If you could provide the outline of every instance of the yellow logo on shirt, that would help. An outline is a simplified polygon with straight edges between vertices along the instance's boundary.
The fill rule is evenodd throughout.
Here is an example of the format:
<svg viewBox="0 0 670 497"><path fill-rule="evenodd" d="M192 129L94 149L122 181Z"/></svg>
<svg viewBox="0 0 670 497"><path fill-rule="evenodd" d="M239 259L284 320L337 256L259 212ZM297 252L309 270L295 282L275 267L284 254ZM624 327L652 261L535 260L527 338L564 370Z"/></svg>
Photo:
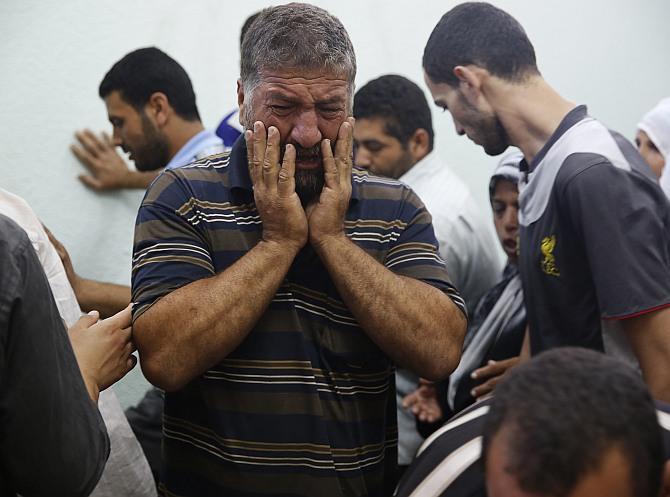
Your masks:
<svg viewBox="0 0 670 497"><path fill-rule="evenodd" d="M556 244L556 237L554 234L543 239L541 243L541 251L544 259L541 262L541 269L547 274L553 276L560 276L560 272L556 266L555 256L553 254Z"/></svg>

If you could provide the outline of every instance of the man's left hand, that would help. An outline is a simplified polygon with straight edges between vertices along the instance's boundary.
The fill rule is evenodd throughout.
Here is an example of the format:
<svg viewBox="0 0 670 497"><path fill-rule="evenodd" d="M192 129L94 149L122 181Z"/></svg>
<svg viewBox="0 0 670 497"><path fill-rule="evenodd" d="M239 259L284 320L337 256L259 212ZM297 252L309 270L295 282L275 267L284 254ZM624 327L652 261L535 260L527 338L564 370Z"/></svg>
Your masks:
<svg viewBox="0 0 670 497"><path fill-rule="evenodd" d="M344 220L351 196L352 186L351 182L353 143L353 129L354 119L350 116L340 127L337 138L334 155L330 140L326 139L321 142L321 149L324 172L324 187L317 201L309 205L305 210L308 218L310 243L315 247L327 242L327 240L344 236Z"/></svg>

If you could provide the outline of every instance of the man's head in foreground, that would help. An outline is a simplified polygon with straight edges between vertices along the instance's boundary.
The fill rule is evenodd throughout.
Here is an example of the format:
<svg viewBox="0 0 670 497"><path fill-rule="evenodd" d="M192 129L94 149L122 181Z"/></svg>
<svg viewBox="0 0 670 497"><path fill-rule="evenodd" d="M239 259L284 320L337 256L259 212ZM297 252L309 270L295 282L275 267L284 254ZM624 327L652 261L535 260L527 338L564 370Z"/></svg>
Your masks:
<svg viewBox="0 0 670 497"><path fill-rule="evenodd" d="M419 161L432 151L434 134L430 109L422 90L413 82L399 75L385 75L369 82L357 91L354 99L353 112L356 122L354 129L355 153L355 161L357 166L368 168L375 174L398 179Z"/></svg>
<svg viewBox="0 0 670 497"><path fill-rule="evenodd" d="M115 146L121 146L134 162L139 171L148 171L158 169L165 166L176 151L175 147L171 145L169 136L173 128L181 123L200 123L194 91L190 80L186 72L174 59L155 47L147 47L130 52L113 65L100 84L99 94L106 104L109 120L113 127L113 142Z"/></svg>
<svg viewBox="0 0 670 497"><path fill-rule="evenodd" d="M662 437L654 404L642 379L638 373L622 362L591 350L572 348L560 348L544 353L511 371L498 387L484 426L483 455L489 497L655 497L661 496L663 478L667 480Z"/></svg>
<svg viewBox="0 0 670 497"><path fill-rule="evenodd" d="M510 144L508 135L492 104L496 94L510 85L522 85L539 75L534 49L521 25L509 14L487 3L471 2L456 6L444 15L433 30L425 48L423 58L424 77L436 105L451 113L458 134L467 136L491 155L497 155L503 152Z"/></svg>
<svg viewBox="0 0 670 497"><path fill-rule="evenodd" d="M320 193L324 184L323 169L320 147L322 140L329 139L334 146L341 125L351 113L351 102L356 71L356 62L353 47L346 31L339 20L321 8L306 4L293 3L262 10L250 26L243 40L241 52L241 74L238 83L238 100L241 124L247 129L253 129L254 122L262 121L266 130L271 126L276 127L280 135L282 155L286 144L292 144L296 150L296 191L305 205Z"/></svg>

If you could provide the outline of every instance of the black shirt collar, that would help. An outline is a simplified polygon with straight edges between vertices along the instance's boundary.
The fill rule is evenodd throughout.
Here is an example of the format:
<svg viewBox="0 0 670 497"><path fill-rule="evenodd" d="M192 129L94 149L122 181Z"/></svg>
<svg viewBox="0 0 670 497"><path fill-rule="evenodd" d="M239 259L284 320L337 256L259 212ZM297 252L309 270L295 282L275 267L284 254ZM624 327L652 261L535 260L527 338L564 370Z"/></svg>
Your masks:
<svg viewBox="0 0 670 497"><path fill-rule="evenodd" d="M579 105L568 112L550 138L540 150L529 165L524 158L520 163L519 169L522 173L529 174L533 172L537 166L544 158L548 152L560 137L568 131L572 127L587 116L587 107L584 105Z"/></svg>

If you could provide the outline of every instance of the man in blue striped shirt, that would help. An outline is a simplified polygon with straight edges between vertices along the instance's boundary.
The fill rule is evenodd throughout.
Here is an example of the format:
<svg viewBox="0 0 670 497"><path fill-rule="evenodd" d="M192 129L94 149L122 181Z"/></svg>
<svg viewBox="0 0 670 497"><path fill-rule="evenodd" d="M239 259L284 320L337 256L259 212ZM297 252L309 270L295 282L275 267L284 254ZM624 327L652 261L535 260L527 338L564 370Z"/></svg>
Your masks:
<svg viewBox="0 0 670 497"><path fill-rule="evenodd" d="M166 390L162 490L165 495L307 496L390 495L395 478L397 429L393 377L394 362L429 378L444 378L457 364L466 324L464 303L447 277L426 209L413 192L397 181L370 177L365 171L353 170L351 103L356 64L352 45L342 23L324 10L301 3L265 9L252 25L243 43L238 99L246 132L229 153L213 156L162 174L148 191L138 214L133 263L134 336L146 378Z"/></svg>

